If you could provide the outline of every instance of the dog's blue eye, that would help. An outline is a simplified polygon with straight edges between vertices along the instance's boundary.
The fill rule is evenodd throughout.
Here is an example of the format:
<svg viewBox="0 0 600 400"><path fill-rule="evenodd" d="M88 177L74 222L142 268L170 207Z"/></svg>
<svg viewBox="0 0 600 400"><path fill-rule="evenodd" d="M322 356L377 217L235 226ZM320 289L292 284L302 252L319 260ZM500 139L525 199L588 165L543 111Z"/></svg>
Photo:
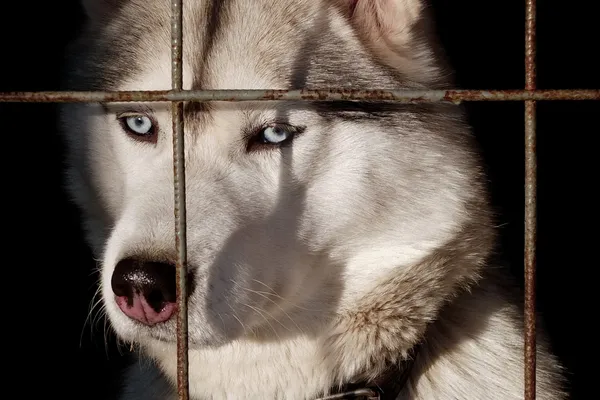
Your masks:
<svg viewBox="0 0 600 400"><path fill-rule="evenodd" d="M153 133L153 125L152 121L149 117L142 115L133 115L125 118L125 122L126 128L131 133L138 135L149 135Z"/></svg>
<svg viewBox="0 0 600 400"><path fill-rule="evenodd" d="M121 125L123 130L132 138L140 141L156 143L157 141L157 126L154 120L149 116L145 114L129 113L118 116L117 118Z"/></svg>
<svg viewBox="0 0 600 400"><path fill-rule="evenodd" d="M286 145L305 130L305 126L295 126L282 123L277 124L271 124L256 130L253 133L249 138L249 141L247 145L247 151L252 151L262 149L274 149L280 146Z"/></svg>
<svg viewBox="0 0 600 400"><path fill-rule="evenodd" d="M264 128L260 133L258 138L260 143L269 144L280 144L291 138L293 134L292 130L282 126L277 125Z"/></svg>

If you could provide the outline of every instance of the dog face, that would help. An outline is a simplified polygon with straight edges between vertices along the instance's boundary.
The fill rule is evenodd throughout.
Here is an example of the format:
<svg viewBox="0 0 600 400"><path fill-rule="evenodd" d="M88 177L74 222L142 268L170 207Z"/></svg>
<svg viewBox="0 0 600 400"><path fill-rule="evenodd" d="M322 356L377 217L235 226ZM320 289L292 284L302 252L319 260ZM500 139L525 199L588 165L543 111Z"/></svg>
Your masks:
<svg viewBox="0 0 600 400"><path fill-rule="evenodd" d="M184 104L189 292L189 334L191 347L215 346L241 339L271 341L298 335L318 335L323 325L391 275L415 263L451 239L469 216L467 205L477 194L472 182L477 172L466 131L454 106L269 101L192 103ZM214 2L200 0L184 2L183 47L183 89L274 89L307 88L385 89L433 87L441 82L442 70L423 31L421 1L241 0ZM175 239L171 117L170 103L106 103L63 106L62 121L69 149L69 190L84 213L89 242L102 263L101 284L104 303L113 327L123 340L172 346L175 342ZM89 22L73 49L71 89L170 90L170 10L167 2L133 0L114 2L85 1Z"/></svg>

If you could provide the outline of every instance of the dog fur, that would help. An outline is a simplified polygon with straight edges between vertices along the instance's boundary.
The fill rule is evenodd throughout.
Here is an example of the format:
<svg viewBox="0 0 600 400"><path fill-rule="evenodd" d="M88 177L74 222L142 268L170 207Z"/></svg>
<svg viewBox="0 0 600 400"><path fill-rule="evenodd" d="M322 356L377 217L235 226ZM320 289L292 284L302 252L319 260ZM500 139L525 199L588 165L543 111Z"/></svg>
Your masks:
<svg viewBox="0 0 600 400"><path fill-rule="evenodd" d="M312 399L350 380L375 378L391 362L402 362L419 342L422 346L400 399L521 399L523 395L523 320L518 296L502 268L493 263L495 246L494 223L477 148L459 107L449 104L412 105L369 102L216 102L185 104L188 261L195 285L189 296L190 388L192 399ZM183 47L184 89L282 89L342 87L348 89L444 89L454 84L435 38L425 1L417 0L184 0ZM120 340L137 344L145 361L132 365L124 379L123 400L175 399L176 356L175 319L149 328L129 320L116 305L109 281L117 261L127 257L172 261L175 256L171 116L169 103L63 104L61 122L68 149L68 189L82 211L87 240L101 264L101 292L106 313ZM70 49L66 88L74 90L170 90L170 2L154 0L82 0L89 21ZM566 399L561 368L540 332L537 343L537 398L543 400ZM271 123L284 123L303 131L286 145L248 149L253 131ZM141 142L127 135L116 120L121 111L151 116L158 128L156 143Z"/></svg>

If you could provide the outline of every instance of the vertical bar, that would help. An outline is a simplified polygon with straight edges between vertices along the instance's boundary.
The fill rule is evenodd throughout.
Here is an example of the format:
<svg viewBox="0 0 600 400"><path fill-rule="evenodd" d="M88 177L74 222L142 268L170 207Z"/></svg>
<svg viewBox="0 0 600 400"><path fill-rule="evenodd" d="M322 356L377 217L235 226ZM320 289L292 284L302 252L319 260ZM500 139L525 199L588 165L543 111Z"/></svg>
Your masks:
<svg viewBox="0 0 600 400"><path fill-rule="evenodd" d="M525 270L524 326L525 330L524 364L525 400L534 400L536 396L536 317L535 313L536 291L536 198L537 176L536 139L536 102L528 99L525 103L525 252L524 256ZM525 53L525 90L536 90L536 0L526 0Z"/></svg>
<svg viewBox="0 0 600 400"><path fill-rule="evenodd" d="M187 252L186 219L185 165L184 138L183 101L172 102L174 187L174 198L175 234L177 252L176 271L177 313L177 384L178 400L189 400L188 361L188 325L187 302ZM171 27L172 87L173 91L181 91L183 78L182 69L182 25L183 21L182 0L171 0Z"/></svg>

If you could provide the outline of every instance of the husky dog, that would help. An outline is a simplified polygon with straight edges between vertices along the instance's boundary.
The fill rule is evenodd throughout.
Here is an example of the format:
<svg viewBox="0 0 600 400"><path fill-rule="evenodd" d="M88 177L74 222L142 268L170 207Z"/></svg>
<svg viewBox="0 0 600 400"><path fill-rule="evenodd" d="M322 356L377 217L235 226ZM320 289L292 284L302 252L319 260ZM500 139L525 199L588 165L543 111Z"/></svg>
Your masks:
<svg viewBox="0 0 600 400"><path fill-rule="evenodd" d="M459 107L451 104L418 105L378 102L270 102L191 102L184 104L189 280L189 387L192 399L312 399L370 389L387 399L522 399L524 391L523 322L519 301L504 271L493 263L495 240L494 223L477 148ZM126 372L121 399L173 399L176 391L175 244L171 120L170 103L65 104L60 112L68 150L68 188L82 212L88 242L101 262L101 292L105 311L120 340L137 345L143 357ZM418 0L185 0L183 30L183 89L400 89L450 88L453 81L437 47L424 1ZM170 2L155 0L83 0L88 23L70 49L67 90L166 90L171 88ZM561 368L540 334L537 344L537 398L566 399Z"/></svg>

